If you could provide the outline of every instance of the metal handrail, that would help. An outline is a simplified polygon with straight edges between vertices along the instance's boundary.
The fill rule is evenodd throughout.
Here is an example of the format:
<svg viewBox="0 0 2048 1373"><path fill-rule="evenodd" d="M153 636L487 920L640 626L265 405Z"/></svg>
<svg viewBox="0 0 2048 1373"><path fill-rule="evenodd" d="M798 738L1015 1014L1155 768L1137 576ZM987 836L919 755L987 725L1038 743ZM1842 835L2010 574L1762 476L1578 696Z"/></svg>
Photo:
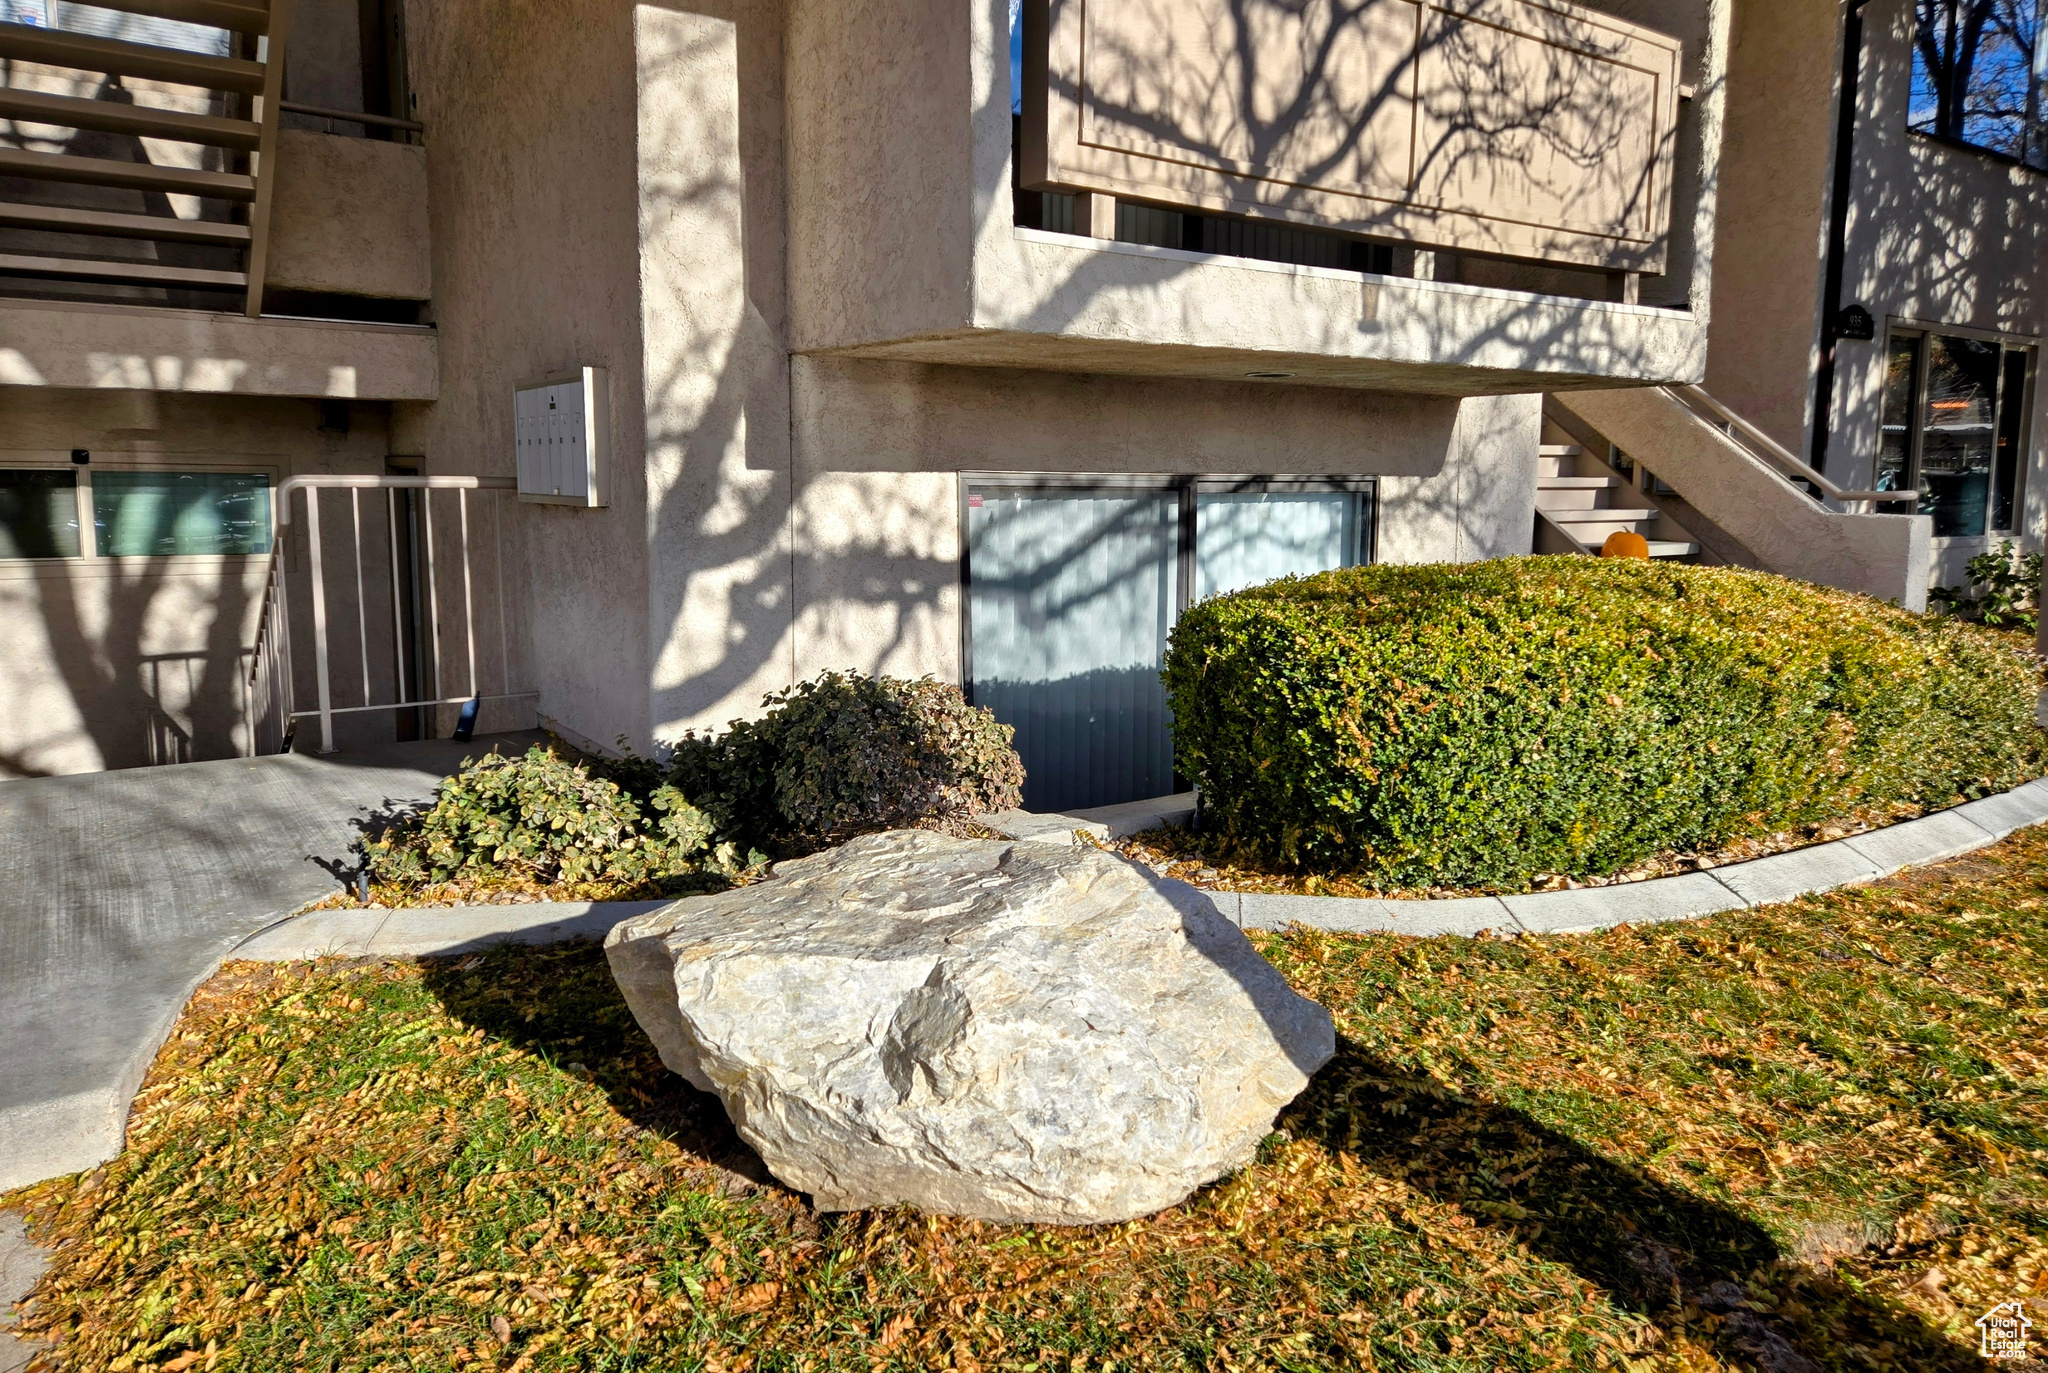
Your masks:
<svg viewBox="0 0 2048 1373"><path fill-rule="evenodd" d="M335 474L294 476L278 484L274 505L277 535L273 551L273 574L292 522L292 495L303 491L306 500L305 537L308 554L318 707L311 710L290 710L289 619L278 596L278 643L272 646L271 661L283 667L286 719L319 718L321 729L320 753L334 753L333 719L336 715L536 697L540 693L511 687L503 562L503 494L517 489L514 479L497 477ZM349 493L362 705L336 706L329 662L329 607L319 509L320 492L331 489ZM391 562L391 607L397 701L375 702L371 676L360 493L365 490L385 491ZM422 490L422 571L432 654L431 693L420 700L406 695L407 662L399 585L397 491ZM444 689L440 606L432 502L434 491L456 492L468 692L454 696ZM478 667L474 581L471 565L469 496L478 490L492 495L495 590L500 652L499 691L482 693Z"/></svg>
<svg viewBox="0 0 2048 1373"><path fill-rule="evenodd" d="M382 475L335 474L293 476L280 483L276 489L277 522L280 527L290 524L290 494L309 488L515 490L517 482L511 478L447 475Z"/></svg>
<svg viewBox="0 0 2048 1373"><path fill-rule="evenodd" d="M1753 451L1779 470L1779 474L1796 482L1807 483L1819 488L1826 498L1846 503L1919 501L1920 493L1916 491L1860 491L1843 489L1797 457L1764 432L1696 385L1681 385L1664 388L1689 409L1704 409L1742 436Z"/></svg>
<svg viewBox="0 0 2048 1373"><path fill-rule="evenodd" d="M420 122L362 112L354 112L310 105L287 100L279 100L278 107L279 111L343 122L359 123L368 126L390 128L413 133L422 133L425 127Z"/></svg>

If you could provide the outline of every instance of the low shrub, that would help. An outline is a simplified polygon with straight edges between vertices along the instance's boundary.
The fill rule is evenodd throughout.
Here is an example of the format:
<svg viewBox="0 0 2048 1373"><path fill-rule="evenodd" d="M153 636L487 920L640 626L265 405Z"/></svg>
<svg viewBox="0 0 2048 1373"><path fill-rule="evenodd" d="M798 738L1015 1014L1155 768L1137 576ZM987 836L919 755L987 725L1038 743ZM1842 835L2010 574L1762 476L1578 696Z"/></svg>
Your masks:
<svg viewBox="0 0 2048 1373"><path fill-rule="evenodd" d="M1365 875L1384 885L1518 886L1541 874L1610 874L1656 854L1789 827L1875 803L1941 803L2014 785L2034 772L2040 739L2032 717L2039 676L2031 661L1969 625L1758 572L1623 560L1540 556L1466 565L1363 567L1274 583L1195 605L1174 629L1166 669L1178 769L1202 788L1206 822L1242 853L1307 870Z"/></svg>
<svg viewBox="0 0 2048 1373"><path fill-rule="evenodd" d="M793 856L864 833L932 820L947 821L1019 805L1024 768L1010 744L1012 731L943 683L829 673L767 698L763 718L734 723L723 737L685 736L665 763L640 757L577 760L558 747L533 747L520 759L489 755L441 784L433 807L401 818L364 847L373 882L400 897L442 884L515 884L613 894L670 892L720 885L775 856Z"/></svg>
<svg viewBox="0 0 2048 1373"><path fill-rule="evenodd" d="M2039 551L2020 553L2010 540L2002 540L1997 549L1975 556L1966 563L1967 585L1936 588L1930 592L1930 607L1990 627L2038 632L2038 594L2043 574L2043 554Z"/></svg>
<svg viewBox="0 0 2048 1373"><path fill-rule="evenodd" d="M404 889L463 882L517 881L536 885L658 887L666 880L694 876L732 877L742 866L736 844L719 840L713 821L672 785L660 781L638 798L585 762L573 761L538 745L517 759L490 754L441 784L433 807L402 820L365 845L368 872L378 884Z"/></svg>
<svg viewBox="0 0 2048 1373"><path fill-rule="evenodd" d="M1018 806L1024 771L1011 742L1014 732L985 709L968 705L958 688L927 678L916 680L829 672L764 699L765 714L756 720L734 722L722 737L687 735L673 746L671 780L713 815L721 829L784 852L929 819L951 819Z"/></svg>

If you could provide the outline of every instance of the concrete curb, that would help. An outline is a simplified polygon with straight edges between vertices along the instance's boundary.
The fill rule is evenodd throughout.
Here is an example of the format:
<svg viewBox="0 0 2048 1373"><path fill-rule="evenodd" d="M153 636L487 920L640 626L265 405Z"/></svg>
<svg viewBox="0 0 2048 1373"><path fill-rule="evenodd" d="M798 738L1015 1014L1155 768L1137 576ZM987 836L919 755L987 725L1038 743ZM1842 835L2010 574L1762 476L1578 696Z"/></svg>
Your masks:
<svg viewBox="0 0 2048 1373"><path fill-rule="evenodd" d="M1208 893L1245 929L1278 930L1293 922L1335 932L1404 934L1417 936L1472 935L1482 928L1501 934L1543 934L1597 931L1623 925L1693 919L1734 910L1755 908L1878 879L1906 868L1938 862L1988 846L2021 828L2048 822L2048 778L2005 793L1853 837L1719 868L1626 884L1495 898L1406 901L1223 893Z"/></svg>
<svg viewBox="0 0 2048 1373"><path fill-rule="evenodd" d="M1990 845L2021 827L2048 822L2048 778L1996 796L1861 835L1715 869L1619 885L1498 897L1402 900L1202 891L1173 882L1177 896L1205 899L1244 930L1278 930L1295 923L1338 933L1396 934L1420 937L1576 933L1640 924L1687 920L1792 900L1800 896L1873 881L1905 868L1937 862ZM280 922L242 942L228 957L279 962L333 956L428 956L472 953L503 943L540 945L582 938L601 939L618 922L666 904L653 901L315 911ZM1071 844L1077 829L1103 839L1186 821L1193 812L1192 794L1067 815L1010 812L978 818L1017 840Z"/></svg>
<svg viewBox="0 0 2048 1373"><path fill-rule="evenodd" d="M266 962L284 962L333 957L410 957L457 955L482 951L501 944L544 945L582 939L602 939L618 922L670 904L661 900L630 902L564 903L545 902L502 905L396 909L379 907L313 911L279 922L250 937L229 953L227 958Z"/></svg>

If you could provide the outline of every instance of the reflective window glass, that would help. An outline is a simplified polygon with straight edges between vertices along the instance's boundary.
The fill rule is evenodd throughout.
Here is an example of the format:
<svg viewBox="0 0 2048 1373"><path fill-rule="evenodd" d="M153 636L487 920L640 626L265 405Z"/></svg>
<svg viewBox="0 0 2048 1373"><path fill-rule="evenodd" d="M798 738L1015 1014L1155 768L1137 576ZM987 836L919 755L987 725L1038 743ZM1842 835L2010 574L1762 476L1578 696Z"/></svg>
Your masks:
<svg viewBox="0 0 2048 1373"><path fill-rule="evenodd" d="M1293 575L1304 575L1349 566L1362 561L1362 531L1366 523L1363 492L1274 491L1203 493L1197 497L1195 596L1201 599Z"/></svg>
<svg viewBox="0 0 2048 1373"><path fill-rule="evenodd" d="M81 550L75 473L69 470L29 470L0 468L0 559L80 557Z"/></svg>
<svg viewBox="0 0 2048 1373"><path fill-rule="evenodd" d="M1917 0L1909 126L1915 131L1982 149L2048 170L2048 120L2044 120L2043 96L2048 80L2048 43L2043 43L2044 0Z"/></svg>
<svg viewBox="0 0 2048 1373"><path fill-rule="evenodd" d="M269 480L264 474L249 473L129 472L95 471L92 483L95 520L102 556L160 556L202 554L260 554L270 551L272 535Z"/></svg>
<svg viewBox="0 0 2048 1373"><path fill-rule="evenodd" d="M1920 464L1921 513L1932 515L1934 536L1979 536L1986 532L1998 391L2002 365L2002 348L1995 342L1948 336L1933 336L1929 340Z"/></svg>
<svg viewBox="0 0 2048 1373"><path fill-rule="evenodd" d="M1884 393L1881 439L1874 490L1895 491L1906 489L1911 483L1912 440L1921 338L1916 335L1897 335L1890 340Z"/></svg>
<svg viewBox="0 0 2048 1373"><path fill-rule="evenodd" d="M2027 354L2019 350L2008 350L2004 353L1995 461L1992 488L1990 525L1995 532L2014 530L2017 513L2018 474L2026 454L2026 412Z"/></svg>

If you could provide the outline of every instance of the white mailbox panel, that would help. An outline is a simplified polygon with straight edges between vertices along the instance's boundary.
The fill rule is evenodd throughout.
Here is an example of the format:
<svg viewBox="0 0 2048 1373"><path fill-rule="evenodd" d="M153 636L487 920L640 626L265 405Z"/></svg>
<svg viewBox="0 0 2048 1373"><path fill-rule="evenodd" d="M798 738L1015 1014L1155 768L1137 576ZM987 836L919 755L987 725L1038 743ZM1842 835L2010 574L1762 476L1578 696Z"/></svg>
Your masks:
<svg viewBox="0 0 2048 1373"><path fill-rule="evenodd" d="M526 383L515 389L515 431L518 496L525 501L592 508L608 504L606 484L609 461L609 410L606 369L587 367Z"/></svg>

